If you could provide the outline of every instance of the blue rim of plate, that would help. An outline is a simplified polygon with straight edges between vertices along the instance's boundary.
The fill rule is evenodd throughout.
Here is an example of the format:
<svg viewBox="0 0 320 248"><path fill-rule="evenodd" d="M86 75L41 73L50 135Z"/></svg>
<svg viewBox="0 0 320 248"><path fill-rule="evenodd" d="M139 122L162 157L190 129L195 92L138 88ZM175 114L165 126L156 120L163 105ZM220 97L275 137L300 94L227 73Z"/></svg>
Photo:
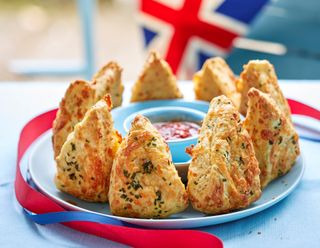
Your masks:
<svg viewBox="0 0 320 248"><path fill-rule="evenodd" d="M57 193L48 190L48 185L44 185L40 182L42 181L37 172L37 165L35 165L34 161L38 156L39 148L41 150L46 142L51 145L51 130L42 135L34 144L32 148L28 163L30 175L37 188L46 195L62 206L70 210L79 210L118 219L125 222L142 226L149 227L155 224L160 228L185 228L207 226L229 222L253 215L266 209L274 205L282 200L292 192L297 186L301 180L305 169L305 166L303 162L303 157L300 155L297 159L295 166L286 174L270 183L264 190L260 199L247 208L225 214L217 215L208 215L184 218L149 219L144 219L134 218L115 216L111 214L98 212L79 206L74 205L61 197L62 194L65 198L74 199L80 202L82 201L60 191L60 197L55 194ZM280 194L274 194L271 190L276 184L282 187ZM286 181L289 176L293 177L286 188L281 182ZM41 166L48 163L45 161L41 161ZM54 185L53 175L50 184ZM262 199L267 192L267 199ZM199 220L201 224L198 223L194 224L194 222L198 222ZM53 165L53 162L48 164ZM261 199L263 202L259 203Z"/></svg>

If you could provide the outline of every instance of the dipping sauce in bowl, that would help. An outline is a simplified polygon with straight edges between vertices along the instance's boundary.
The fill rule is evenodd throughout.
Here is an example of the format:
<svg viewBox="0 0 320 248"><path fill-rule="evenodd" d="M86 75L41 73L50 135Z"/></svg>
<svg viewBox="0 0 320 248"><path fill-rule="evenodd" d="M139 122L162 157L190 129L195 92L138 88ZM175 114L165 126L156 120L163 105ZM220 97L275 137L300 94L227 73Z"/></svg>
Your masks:
<svg viewBox="0 0 320 248"><path fill-rule="evenodd" d="M129 132L132 122L137 114L140 114L147 117L167 143L171 153L172 157L174 163L184 163L190 160L190 155L185 152L186 148L196 144L198 139L198 131L200 128L202 120L205 116L204 112L190 108L185 107L169 106L160 106L151 108L139 110L126 117L123 122L124 130L127 132Z"/></svg>
<svg viewBox="0 0 320 248"><path fill-rule="evenodd" d="M193 122L185 121L170 121L166 122L161 122L151 123L154 125L161 135L166 141L170 140L183 139L195 136L197 135L200 128L199 124Z"/></svg>

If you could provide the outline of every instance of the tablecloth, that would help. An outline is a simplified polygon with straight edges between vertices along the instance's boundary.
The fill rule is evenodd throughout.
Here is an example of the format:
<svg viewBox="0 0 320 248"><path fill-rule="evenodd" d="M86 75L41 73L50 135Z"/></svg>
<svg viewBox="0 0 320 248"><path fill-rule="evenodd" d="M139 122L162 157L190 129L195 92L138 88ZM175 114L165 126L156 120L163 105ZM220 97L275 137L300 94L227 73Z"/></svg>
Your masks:
<svg viewBox="0 0 320 248"><path fill-rule="evenodd" d="M0 82L0 247L121 247L119 244L69 229L59 224L43 226L36 225L26 218L15 198L13 190L18 136L21 129L26 122L36 115L53 108L57 107L60 100L68 84L59 82ZM225 247L263 247L320 247L320 143L305 140L301 140L301 148L306 166L306 170L301 182L293 193L280 203L262 212L240 220L224 224L197 229L215 234L223 240ZM281 87L287 97L299 100L318 108L320 107L320 81L281 81ZM181 82L183 85L182 90L186 98L193 99L192 85L188 82ZM125 98L124 104L127 104L130 92L131 83L126 83Z"/></svg>

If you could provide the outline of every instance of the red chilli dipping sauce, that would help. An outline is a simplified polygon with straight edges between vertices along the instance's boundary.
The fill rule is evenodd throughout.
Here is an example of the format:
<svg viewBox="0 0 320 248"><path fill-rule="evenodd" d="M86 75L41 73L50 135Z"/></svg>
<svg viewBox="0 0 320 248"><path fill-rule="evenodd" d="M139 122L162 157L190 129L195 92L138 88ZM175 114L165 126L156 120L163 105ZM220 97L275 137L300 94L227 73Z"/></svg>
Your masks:
<svg viewBox="0 0 320 248"><path fill-rule="evenodd" d="M168 122L162 122L152 123L166 141L170 140L183 139L198 135L197 134L200 127L197 123L185 121L170 121Z"/></svg>

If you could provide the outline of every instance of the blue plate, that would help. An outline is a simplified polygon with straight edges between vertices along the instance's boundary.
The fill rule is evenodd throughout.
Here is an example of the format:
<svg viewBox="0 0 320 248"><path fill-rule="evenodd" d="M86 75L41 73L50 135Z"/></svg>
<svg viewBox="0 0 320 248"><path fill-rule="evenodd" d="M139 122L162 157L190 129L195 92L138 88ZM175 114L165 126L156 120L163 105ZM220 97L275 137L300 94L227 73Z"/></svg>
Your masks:
<svg viewBox="0 0 320 248"><path fill-rule="evenodd" d="M114 218L137 225L155 228L192 228L213 225L232 221L246 217L267 209L283 199L291 193L296 187L302 178L305 167L301 155L297 160L289 173L275 180L265 188L260 199L244 209L230 213L212 216L206 215L194 210L190 205L185 211L173 215L166 219L142 219L113 216L110 212L108 204L86 202L59 191L55 186L54 181L54 176L56 171L51 140L52 132L50 131L41 136L34 144L29 159L29 169L31 177L38 188L41 191L59 204L68 209L85 211ZM115 121L115 125L121 132L125 132L122 125L125 118L131 113L139 111L147 108L163 106L174 106L187 107L206 112L208 108L208 103L197 101L173 100L175 101L153 101L134 104L124 107L113 109L112 114Z"/></svg>

